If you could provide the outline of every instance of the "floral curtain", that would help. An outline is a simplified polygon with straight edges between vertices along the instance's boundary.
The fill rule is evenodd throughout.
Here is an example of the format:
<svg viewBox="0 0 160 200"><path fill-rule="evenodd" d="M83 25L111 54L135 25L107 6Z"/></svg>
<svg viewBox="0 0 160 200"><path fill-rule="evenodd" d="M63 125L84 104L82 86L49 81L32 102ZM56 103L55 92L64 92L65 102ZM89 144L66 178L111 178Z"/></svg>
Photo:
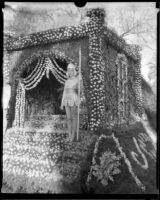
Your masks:
<svg viewBox="0 0 160 200"><path fill-rule="evenodd" d="M32 72L25 78L20 79L19 82L17 90L16 101L15 123L16 126L24 127L25 107L25 94L26 90L30 90L36 87L39 83L45 74L49 80L49 72L51 71L56 78L60 83L64 84L67 78L66 75L66 71L61 68L53 58L47 57L40 57L38 60L37 64Z"/></svg>

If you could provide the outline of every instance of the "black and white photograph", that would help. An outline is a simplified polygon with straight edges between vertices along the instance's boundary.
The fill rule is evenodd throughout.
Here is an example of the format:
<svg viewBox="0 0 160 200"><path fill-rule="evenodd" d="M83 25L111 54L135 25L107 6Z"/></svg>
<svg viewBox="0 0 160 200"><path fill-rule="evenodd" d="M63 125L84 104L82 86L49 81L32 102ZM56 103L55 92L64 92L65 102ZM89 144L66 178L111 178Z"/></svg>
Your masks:
<svg viewBox="0 0 160 200"><path fill-rule="evenodd" d="M3 55L2 72L3 76L2 99L3 122L2 161L2 182L1 193L38 194L149 194L158 195L157 141L157 13L156 2L89 2L81 6L73 2L5 2L2 10L3 16Z"/></svg>

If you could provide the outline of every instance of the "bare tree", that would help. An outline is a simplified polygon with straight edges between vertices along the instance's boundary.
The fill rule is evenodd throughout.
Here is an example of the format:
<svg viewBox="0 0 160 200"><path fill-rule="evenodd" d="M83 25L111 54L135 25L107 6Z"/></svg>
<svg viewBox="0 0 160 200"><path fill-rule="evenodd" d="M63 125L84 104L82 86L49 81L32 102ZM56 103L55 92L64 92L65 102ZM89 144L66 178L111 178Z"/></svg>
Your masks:
<svg viewBox="0 0 160 200"><path fill-rule="evenodd" d="M142 47L146 47L152 50L154 50L153 46L150 41L154 39L154 43L156 39L155 37L156 29L156 24L155 17L156 13L154 11L147 7L143 9L143 11L134 4L132 4L127 7L128 8L118 8L117 11L116 15L116 19L119 25L119 35L125 39L129 38L130 36L134 37L134 43L136 38L138 45L139 43Z"/></svg>
<svg viewBox="0 0 160 200"><path fill-rule="evenodd" d="M64 6L57 6L49 8L41 8L41 10L35 9L37 8L23 7L22 6L15 8L17 9L10 7L12 6L7 6L4 10L4 27L5 31L8 30L8 31L16 33L17 36L22 35L29 34L35 32L46 30L59 27L60 26L69 25L73 25L77 23L77 19L80 15L80 14L77 8L70 7ZM11 12L13 16L14 17L9 20L7 20L5 16L8 14L11 14Z"/></svg>

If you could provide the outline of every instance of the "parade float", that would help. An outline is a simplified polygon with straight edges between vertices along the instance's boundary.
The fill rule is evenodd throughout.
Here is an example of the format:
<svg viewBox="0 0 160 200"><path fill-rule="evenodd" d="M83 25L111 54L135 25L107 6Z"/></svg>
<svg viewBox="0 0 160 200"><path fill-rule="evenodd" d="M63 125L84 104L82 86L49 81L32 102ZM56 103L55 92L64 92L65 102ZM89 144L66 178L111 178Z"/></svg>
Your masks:
<svg viewBox="0 0 160 200"><path fill-rule="evenodd" d="M5 35L4 50L4 54L6 62L4 62L4 74L9 74L9 82L11 86L11 96L7 116L8 123L6 132L3 139L3 182L16 193L21 190L30 193L139 193L152 193L156 192L156 146L138 122L144 113L142 94L140 69L141 63L140 47L137 45L129 45L113 31L106 26L104 20L106 12L102 9L96 9L89 9L86 14L90 21L82 23L77 26L67 26L17 37L7 34ZM66 69L69 62L75 63L77 72L81 66L81 75L83 82L84 92L81 96L80 123L80 133L81 139L79 142L71 143L67 141L67 131L65 111L59 110L61 95L66 77ZM150 184L146 183L147 173L152 170L152 179L150 176ZM81 55L81 65L78 63Z"/></svg>

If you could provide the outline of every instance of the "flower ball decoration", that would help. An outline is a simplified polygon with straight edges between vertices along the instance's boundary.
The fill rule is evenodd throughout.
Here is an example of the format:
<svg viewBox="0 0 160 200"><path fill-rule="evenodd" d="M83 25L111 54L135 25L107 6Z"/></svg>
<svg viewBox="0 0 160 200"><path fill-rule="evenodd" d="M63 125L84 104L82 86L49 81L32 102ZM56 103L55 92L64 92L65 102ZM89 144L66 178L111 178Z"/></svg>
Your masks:
<svg viewBox="0 0 160 200"><path fill-rule="evenodd" d="M102 24L104 22L105 14L105 10L101 8L97 8L93 9L94 8L90 9L86 12L86 16L94 19L93 20L97 19L96 18L101 21L102 21Z"/></svg>

